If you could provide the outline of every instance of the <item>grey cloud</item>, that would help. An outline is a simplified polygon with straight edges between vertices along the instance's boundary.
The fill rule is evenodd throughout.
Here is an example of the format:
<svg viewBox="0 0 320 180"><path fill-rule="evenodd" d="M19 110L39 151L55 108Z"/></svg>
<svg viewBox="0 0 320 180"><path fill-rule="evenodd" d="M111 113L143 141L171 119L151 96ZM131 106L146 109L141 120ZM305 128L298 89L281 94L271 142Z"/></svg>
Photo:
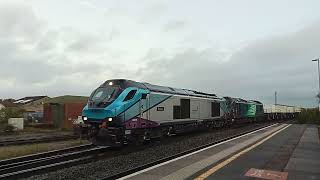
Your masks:
<svg viewBox="0 0 320 180"><path fill-rule="evenodd" d="M0 36L3 38L23 38L25 41L32 42L33 38L34 38L38 35L41 30L41 28L42 22L37 20L32 10L25 5L21 4L9 3L1 3L0 6Z"/></svg>
<svg viewBox="0 0 320 180"><path fill-rule="evenodd" d="M172 31L182 29L187 25L185 21L181 21L177 20L178 21L172 21L167 23L164 28L164 31Z"/></svg>
<svg viewBox="0 0 320 180"><path fill-rule="evenodd" d="M169 85L167 86L190 88L203 90L209 92L215 91L218 87L216 82L220 82L220 76L219 74L223 73L223 66L216 60L212 58L212 54L216 54L211 50L197 51L195 50L189 49L171 58L156 58L151 60L146 64L144 68L138 70L143 73L142 79L158 84Z"/></svg>
<svg viewBox="0 0 320 180"><path fill-rule="evenodd" d="M0 96L7 97L17 97L40 94L55 95L71 94L80 95L86 95L104 80L114 78L126 78L175 87L187 88L233 96L261 100L266 103L272 103L274 90L277 90L279 95L279 103L309 106L315 105L315 97L317 85L315 64L310 61L319 56L320 38L320 22L294 33L258 40L234 53L228 61L221 61L229 58L230 54L213 47L200 51L199 44L189 40L189 47L196 46L188 49L179 49L172 53L167 54L166 47L158 48L152 48L139 63L140 68L134 69L128 64L118 61L123 55L130 56L124 49L112 49L112 43L113 39L106 36L101 37L97 35L78 33L74 30L67 29L51 30L34 15L31 8L24 5L0 4L0 80L7 80L14 81L14 87L0 87ZM185 23L178 21L172 21L164 23L163 29L175 29L184 28ZM155 14L149 16L151 19L165 11L166 7L155 5ZM117 34L119 27L111 31L110 36L122 36L122 34ZM105 49L104 43L109 43L111 49ZM75 59L81 59L77 64L71 61ZM95 56L95 61L90 60L91 56ZM112 56L112 60L105 58Z"/></svg>
<svg viewBox="0 0 320 180"><path fill-rule="evenodd" d="M98 37L90 35L81 35L79 34L76 38L71 41L66 49L66 52L82 53L86 53L92 51L96 51L102 48L99 47L105 42L107 42L102 39Z"/></svg>
<svg viewBox="0 0 320 180"><path fill-rule="evenodd" d="M268 104L273 102L273 95L274 91L278 91L279 97L279 103L300 105L305 106L311 106L315 105L316 72L315 65L310 61L319 55L320 39L320 22L297 32L287 35L280 36L259 40L233 54L230 60L221 64L215 61L219 56L213 56L220 53L212 51L212 49L204 51L187 50L171 58L166 58L151 60L147 63L146 68L139 70L144 72L142 79L156 83L170 86L190 88L210 92L252 99L258 99Z"/></svg>
<svg viewBox="0 0 320 180"><path fill-rule="evenodd" d="M56 92L67 91L64 87L68 87L71 91L79 88L84 89L87 84L82 81L89 77L106 72L105 64L92 63L90 60L77 64L71 62L70 58L66 52L70 52L70 47L66 48L69 42L75 43L72 47L74 52L78 51L76 55L83 59L79 52L84 51L89 51L88 47L93 46L100 42L92 36L80 36L79 33L70 33L75 36L71 38L77 41L71 41L65 37L67 30L61 32L49 30L33 13L31 7L22 4L14 4L0 3L0 62L0 81L13 83L13 87L4 87L0 88L0 97L19 97L27 95L35 95L44 93L57 94Z"/></svg>
<svg viewBox="0 0 320 180"><path fill-rule="evenodd" d="M60 38L60 34L58 32L54 31L46 31L48 32L44 32L40 38L36 46L37 50L37 51L44 52L51 52L51 51L56 49L57 47L56 41Z"/></svg>
<svg viewBox="0 0 320 180"><path fill-rule="evenodd" d="M144 24L145 23L152 23L161 21L161 19L165 14L165 13L168 9L167 4L163 1L147 1L146 0L147 4L142 10L141 17L142 18L138 21Z"/></svg>

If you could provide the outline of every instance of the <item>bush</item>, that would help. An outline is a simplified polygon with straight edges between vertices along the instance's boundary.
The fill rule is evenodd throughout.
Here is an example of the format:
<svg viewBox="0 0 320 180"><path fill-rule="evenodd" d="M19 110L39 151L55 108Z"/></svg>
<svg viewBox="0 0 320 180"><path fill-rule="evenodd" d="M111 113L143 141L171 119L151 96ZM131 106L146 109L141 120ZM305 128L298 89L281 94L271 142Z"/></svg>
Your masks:
<svg viewBox="0 0 320 180"><path fill-rule="evenodd" d="M302 109L301 113L298 115L297 119L299 123L304 124L316 124L320 125L320 114L318 108L313 108L311 109Z"/></svg>
<svg viewBox="0 0 320 180"><path fill-rule="evenodd" d="M7 133L12 133L17 129L15 127L9 124L7 124L4 128L4 130L3 131Z"/></svg>
<svg viewBox="0 0 320 180"><path fill-rule="evenodd" d="M23 117L23 113L26 111L20 108L14 107L9 107L7 108L1 109L0 112L0 129L5 129L7 127L8 119L11 118L19 118Z"/></svg>

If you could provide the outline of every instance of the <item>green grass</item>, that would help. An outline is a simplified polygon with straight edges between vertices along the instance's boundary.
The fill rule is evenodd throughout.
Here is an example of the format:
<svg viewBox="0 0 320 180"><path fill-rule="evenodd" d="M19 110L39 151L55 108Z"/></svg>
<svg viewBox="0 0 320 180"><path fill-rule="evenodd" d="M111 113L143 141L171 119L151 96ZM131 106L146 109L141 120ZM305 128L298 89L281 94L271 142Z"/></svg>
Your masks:
<svg viewBox="0 0 320 180"><path fill-rule="evenodd" d="M59 141L60 142L43 143L26 145L22 145L8 146L0 147L0 160L5 159L21 156L37 153L55 150L65 148L89 143L87 142L89 141L77 139L79 140Z"/></svg>

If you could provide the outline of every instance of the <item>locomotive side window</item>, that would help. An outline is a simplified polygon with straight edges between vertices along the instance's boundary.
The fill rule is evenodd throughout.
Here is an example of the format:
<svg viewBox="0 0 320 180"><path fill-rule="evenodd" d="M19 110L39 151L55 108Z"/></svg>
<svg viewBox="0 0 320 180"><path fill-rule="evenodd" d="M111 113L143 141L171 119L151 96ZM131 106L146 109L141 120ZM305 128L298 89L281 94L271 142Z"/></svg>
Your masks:
<svg viewBox="0 0 320 180"><path fill-rule="evenodd" d="M263 107L264 106L260 105L255 106L257 107L256 111L258 112L256 113L260 113L263 112Z"/></svg>
<svg viewBox="0 0 320 180"><path fill-rule="evenodd" d="M180 106L173 106L173 119L181 119L181 110Z"/></svg>
<svg viewBox="0 0 320 180"><path fill-rule="evenodd" d="M180 100L181 106L181 119L185 119L190 118L190 99L182 99Z"/></svg>
<svg viewBox="0 0 320 180"><path fill-rule="evenodd" d="M211 105L211 116L213 117L220 116L220 103L214 102L212 102Z"/></svg>
<svg viewBox="0 0 320 180"><path fill-rule="evenodd" d="M131 90L125 98L124 101L127 101L132 99L136 93L137 90Z"/></svg>

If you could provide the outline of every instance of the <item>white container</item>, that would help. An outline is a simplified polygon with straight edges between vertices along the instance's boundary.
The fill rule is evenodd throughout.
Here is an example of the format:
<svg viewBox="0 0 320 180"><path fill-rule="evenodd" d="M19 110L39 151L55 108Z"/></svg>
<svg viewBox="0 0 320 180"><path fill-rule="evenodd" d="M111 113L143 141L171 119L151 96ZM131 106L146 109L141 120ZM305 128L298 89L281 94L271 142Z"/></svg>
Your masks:
<svg viewBox="0 0 320 180"><path fill-rule="evenodd" d="M272 105L265 105L264 108L264 112L267 113L272 113Z"/></svg>
<svg viewBox="0 0 320 180"><path fill-rule="evenodd" d="M18 130L23 130L24 128L24 119L22 118L11 118L8 120L8 124L13 126L14 127Z"/></svg>
<svg viewBox="0 0 320 180"><path fill-rule="evenodd" d="M291 107L288 107L287 111L288 109L288 113L294 113L294 107L290 106Z"/></svg>
<svg viewBox="0 0 320 180"><path fill-rule="evenodd" d="M275 105L265 105L264 108L264 112L267 113L288 113L301 112L301 108L299 107L292 106L286 105L282 105L279 104Z"/></svg>

